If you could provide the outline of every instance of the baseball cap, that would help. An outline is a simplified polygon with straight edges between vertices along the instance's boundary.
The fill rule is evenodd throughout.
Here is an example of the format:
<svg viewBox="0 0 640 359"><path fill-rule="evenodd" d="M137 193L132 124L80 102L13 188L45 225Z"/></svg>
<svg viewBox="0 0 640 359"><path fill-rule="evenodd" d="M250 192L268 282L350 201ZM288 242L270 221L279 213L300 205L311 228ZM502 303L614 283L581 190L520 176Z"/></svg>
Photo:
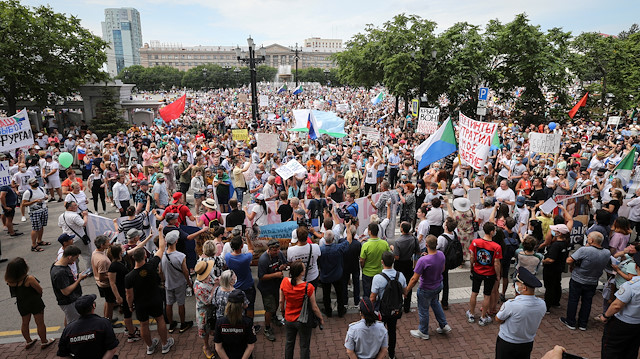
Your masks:
<svg viewBox="0 0 640 359"><path fill-rule="evenodd" d="M238 289L234 289L229 295L228 300L228 302L233 303L244 303L245 298L245 294L242 290Z"/></svg>
<svg viewBox="0 0 640 359"><path fill-rule="evenodd" d="M169 212L171 213L165 213L165 219L168 221L176 219L179 217L178 213Z"/></svg>
<svg viewBox="0 0 640 359"><path fill-rule="evenodd" d="M69 240L73 240L75 237L75 235L71 235L64 233L58 237L58 242L61 244Z"/></svg>
<svg viewBox="0 0 640 359"><path fill-rule="evenodd" d="M81 313L89 311L92 309L92 306L95 301L97 297L95 294L90 294L88 295L84 295L80 297L75 301L74 305L76 310Z"/></svg>
<svg viewBox="0 0 640 359"><path fill-rule="evenodd" d="M524 205L526 198L523 196L518 196L516 199L516 205L520 206Z"/></svg>
<svg viewBox="0 0 640 359"><path fill-rule="evenodd" d="M128 240L138 237L142 236L143 235L143 231L140 230L135 228L131 228L133 229L129 229L126 233L126 236Z"/></svg>
<svg viewBox="0 0 640 359"><path fill-rule="evenodd" d="M28 184L31 184L38 183L38 180L35 178L31 178L28 180Z"/></svg>
<svg viewBox="0 0 640 359"><path fill-rule="evenodd" d="M139 182L139 185L142 186L149 185L149 182L147 180L143 180Z"/></svg>
<svg viewBox="0 0 640 359"><path fill-rule="evenodd" d="M176 203L178 202L183 195L181 192L177 192L173 194L172 199L173 197L173 202Z"/></svg>
<svg viewBox="0 0 640 359"><path fill-rule="evenodd" d="M557 225L550 225L549 228L550 230L563 234L569 233L569 231L568 227L564 224L559 224Z"/></svg>
<svg viewBox="0 0 640 359"><path fill-rule="evenodd" d="M174 230L170 232L165 236L165 239L168 244L173 244L177 242L180 236L180 232L178 230Z"/></svg>

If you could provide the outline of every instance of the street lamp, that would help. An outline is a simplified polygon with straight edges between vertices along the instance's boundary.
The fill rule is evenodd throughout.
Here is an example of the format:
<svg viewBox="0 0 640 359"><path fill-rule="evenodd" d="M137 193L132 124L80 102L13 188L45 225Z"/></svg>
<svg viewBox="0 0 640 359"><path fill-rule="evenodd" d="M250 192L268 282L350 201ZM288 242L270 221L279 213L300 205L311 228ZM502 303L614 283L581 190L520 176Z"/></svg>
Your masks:
<svg viewBox="0 0 640 359"><path fill-rule="evenodd" d="M202 88L206 89L205 90L206 92L207 88L206 84L207 76L207 69L205 68L204 67L202 71L203 79L203 84Z"/></svg>
<svg viewBox="0 0 640 359"><path fill-rule="evenodd" d="M222 66L222 67L225 73L223 84L223 88L227 89L226 88L229 82L228 72L231 68L231 66L227 64L226 64Z"/></svg>
<svg viewBox="0 0 640 359"><path fill-rule="evenodd" d="M328 85L328 76L330 72L330 70L325 68L323 71L325 78L325 85Z"/></svg>
<svg viewBox="0 0 640 359"><path fill-rule="evenodd" d="M265 61L266 55L266 50L262 47L259 51L260 57L256 58L255 44L252 38L250 36L247 40L248 46L248 58L238 46L235 50L238 62L248 63L250 71L251 91L252 122L257 125L258 118L257 111L258 109L257 104L256 69L256 65Z"/></svg>
<svg viewBox="0 0 640 359"><path fill-rule="evenodd" d="M232 71L234 71L236 79L236 84L237 84L239 88L240 86L239 87L240 84L239 79L239 75L241 71L242 70L238 67L237 67Z"/></svg>
<svg viewBox="0 0 640 359"><path fill-rule="evenodd" d="M298 48L298 43L296 43L295 48L291 50L294 52L295 68L295 81L296 89L298 86L298 70L299 52L302 50Z"/></svg>

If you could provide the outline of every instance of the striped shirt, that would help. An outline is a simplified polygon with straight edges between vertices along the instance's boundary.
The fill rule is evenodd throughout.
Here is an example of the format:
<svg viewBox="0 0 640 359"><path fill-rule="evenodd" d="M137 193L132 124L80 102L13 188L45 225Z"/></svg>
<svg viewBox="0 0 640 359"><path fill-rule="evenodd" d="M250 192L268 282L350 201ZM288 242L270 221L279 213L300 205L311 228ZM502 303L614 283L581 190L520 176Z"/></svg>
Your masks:
<svg viewBox="0 0 640 359"><path fill-rule="evenodd" d="M143 224L144 218L146 215L145 213L141 213L136 215L132 220L128 218L122 221L118 226L119 232L123 232L126 236L126 234L130 229L134 229L143 230Z"/></svg>

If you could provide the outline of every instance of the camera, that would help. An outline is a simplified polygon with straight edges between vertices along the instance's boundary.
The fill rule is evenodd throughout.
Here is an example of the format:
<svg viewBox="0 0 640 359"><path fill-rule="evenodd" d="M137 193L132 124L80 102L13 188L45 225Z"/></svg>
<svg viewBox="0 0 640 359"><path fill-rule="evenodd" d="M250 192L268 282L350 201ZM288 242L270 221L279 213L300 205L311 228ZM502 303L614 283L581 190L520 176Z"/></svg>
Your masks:
<svg viewBox="0 0 640 359"><path fill-rule="evenodd" d="M336 208L336 212L339 218L343 219L345 223L349 223L352 219L353 218L352 216L348 210L344 208Z"/></svg>
<svg viewBox="0 0 640 359"><path fill-rule="evenodd" d="M297 223L299 227L302 226L310 228L312 227L311 220L306 218L302 218L297 220Z"/></svg>

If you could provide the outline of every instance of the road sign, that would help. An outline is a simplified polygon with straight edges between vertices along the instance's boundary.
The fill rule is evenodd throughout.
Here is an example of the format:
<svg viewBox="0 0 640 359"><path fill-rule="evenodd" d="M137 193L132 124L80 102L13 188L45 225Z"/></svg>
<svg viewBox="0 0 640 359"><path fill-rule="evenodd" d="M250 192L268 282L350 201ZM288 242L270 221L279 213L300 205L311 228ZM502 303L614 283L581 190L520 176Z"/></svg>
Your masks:
<svg viewBox="0 0 640 359"><path fill-rule="evenodd" d="M419 100L417 99L412 99L411 108L411 113L413 117L417 117L419 113Z"/></svg>
<svg viewBox="0 0 640 359"><path fill-rule="evenodd" d="M486 108L484 108L478 107L477 110L477 115L480 116L486 116Z"/></svg>
<svg viewBox="0 0 640 359"><path fill-rule="evenodd" d="M486 101L488 100L489 88L485 87L481 87L480 89L479 87L479 92L478 99L481 101Z"/></svg>
<svg viewBox="0 0 640 359"><path fill-rule="evenodd" d="M477 107L480 108L486 108L487 106L487 101L485 100L479 100L478 103Z"/></svg>

